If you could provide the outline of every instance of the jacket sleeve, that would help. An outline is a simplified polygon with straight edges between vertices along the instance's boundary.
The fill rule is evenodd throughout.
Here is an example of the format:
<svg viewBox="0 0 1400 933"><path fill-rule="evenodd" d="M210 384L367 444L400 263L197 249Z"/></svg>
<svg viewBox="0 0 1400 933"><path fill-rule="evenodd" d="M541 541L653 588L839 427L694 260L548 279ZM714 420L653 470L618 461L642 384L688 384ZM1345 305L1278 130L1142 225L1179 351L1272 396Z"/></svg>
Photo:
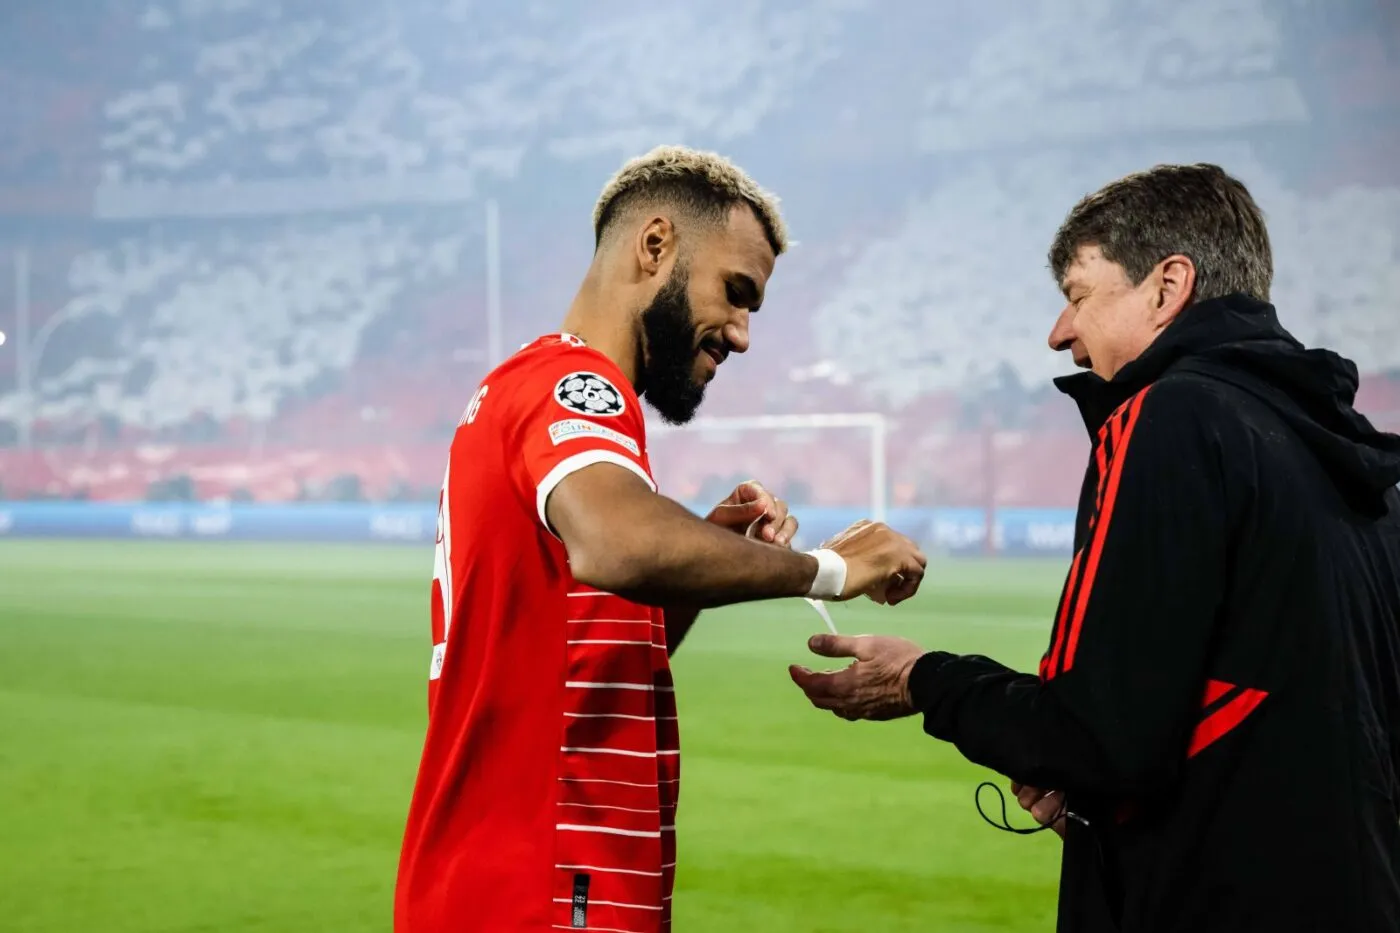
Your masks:
<svg viewBox="0 0 1400 933"><path fill-rule="evenodd" d="M988 658L933 652L920 659L909 677L910 694L930 736L953 742L966 757L1022 783L1049 789L1111 795L1137 795L1169 784L1183 761L1205 684L1207 658L1224 596L1229 529L1226 481L1217 433L1223 421L1216 397L1197 384L1163 382L1136 395L1106 422L1095 452L1101 475L1085 542L1073 559L1039 676L1018 673Z"/></svg>

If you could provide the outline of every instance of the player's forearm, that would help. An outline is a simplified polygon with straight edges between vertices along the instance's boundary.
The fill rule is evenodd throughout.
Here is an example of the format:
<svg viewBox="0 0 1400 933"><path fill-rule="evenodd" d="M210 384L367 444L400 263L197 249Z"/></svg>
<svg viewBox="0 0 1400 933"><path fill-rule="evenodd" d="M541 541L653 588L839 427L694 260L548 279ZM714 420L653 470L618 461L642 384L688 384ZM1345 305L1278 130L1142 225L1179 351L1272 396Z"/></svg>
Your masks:
<svg viewBox="0 0 1400 933"><path fill-rule="evenodd" d="M697 609L762 599L806 595L817 573L817 561L809 555L739 536L697 518L678 504L653 494L629 504L625 515L614 515L606 527L595 523L567 543L573 575L582 582L649 605L685 604Z"/></svg>

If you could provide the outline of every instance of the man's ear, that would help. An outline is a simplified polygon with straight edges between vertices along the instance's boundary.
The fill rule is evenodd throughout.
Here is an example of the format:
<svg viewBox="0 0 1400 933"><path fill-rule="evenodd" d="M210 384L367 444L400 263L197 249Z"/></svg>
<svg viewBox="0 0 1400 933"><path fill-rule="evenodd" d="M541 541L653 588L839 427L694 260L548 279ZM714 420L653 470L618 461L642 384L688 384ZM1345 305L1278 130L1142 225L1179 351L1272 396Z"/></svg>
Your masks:
<svg viewBox="0 0 1400 933"><path fill-rule="evenodd" d="M635 245L636 260L642 272L647 275L655 275L659 273L676 248L676 236L674 227L669 218L659 215L654 215L640 228Z"/></svg>
<svg viewBox="0 0 1400 933"><path fill-rule="evenodd" d="M1195 292L1196 274L1194 263L1189 257L1181 254L1173 254L1160 262L1153 274L1157 291L1154 315L1155 323L1160 327L1167 326L1190 304Z"/></svg>

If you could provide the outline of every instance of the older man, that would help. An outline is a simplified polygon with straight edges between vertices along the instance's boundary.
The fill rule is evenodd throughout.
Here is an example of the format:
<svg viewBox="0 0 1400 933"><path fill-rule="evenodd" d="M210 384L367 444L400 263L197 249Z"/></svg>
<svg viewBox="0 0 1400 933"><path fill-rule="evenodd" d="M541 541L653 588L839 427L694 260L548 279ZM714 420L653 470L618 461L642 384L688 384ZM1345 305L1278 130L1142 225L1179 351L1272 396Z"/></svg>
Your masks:
<svg viewBox="0 0 1400 933"><path fill-rule="evenodd" d="M1076 523L1075 552L1038 674L1019 673L988 658L924 650L902 638L815 636L814 653L857 660L838 672L790 671L814 705L849 719L885 719L920 713L928 735L953 743L967 758L1009 777L1023 805L1064 834L1059 914L1060 931L1392 931L1400 929L1400 491L1400 438L1378 432L1353 408L1355 365L1328 350L1307 350L1280 325L1270 301L1272 252L1262 215L1244 186L1214 165L1163 166L1118 180L1077 204L1056 236L1048 259L1067 302L1050 334L1050 344L1090 371L1056 381L1078 404L1093 441Z"/></svg>

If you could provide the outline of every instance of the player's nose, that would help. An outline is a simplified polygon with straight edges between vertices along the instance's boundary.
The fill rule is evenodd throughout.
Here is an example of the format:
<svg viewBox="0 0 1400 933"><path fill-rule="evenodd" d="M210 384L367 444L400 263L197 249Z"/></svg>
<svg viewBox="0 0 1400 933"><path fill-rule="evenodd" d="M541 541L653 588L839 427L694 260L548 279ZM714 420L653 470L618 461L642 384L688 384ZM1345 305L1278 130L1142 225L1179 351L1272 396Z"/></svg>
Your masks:
<svg viewBox="0 0 1400 933"><path fill-rule="evenodd" d="M747 351L750 344L748 320L749 312L745 309L741 309L735 317L725 327L723 333L729 352L743 353Z"/></svg>
<svg viewBox="0 0 1400 933"><path fill-rule="evenodd" d="M1066 304L1049 333L1048 344L1052 350L1060 351L1069 349L1077 336L1073 326L1072 305Z"/></svg>

